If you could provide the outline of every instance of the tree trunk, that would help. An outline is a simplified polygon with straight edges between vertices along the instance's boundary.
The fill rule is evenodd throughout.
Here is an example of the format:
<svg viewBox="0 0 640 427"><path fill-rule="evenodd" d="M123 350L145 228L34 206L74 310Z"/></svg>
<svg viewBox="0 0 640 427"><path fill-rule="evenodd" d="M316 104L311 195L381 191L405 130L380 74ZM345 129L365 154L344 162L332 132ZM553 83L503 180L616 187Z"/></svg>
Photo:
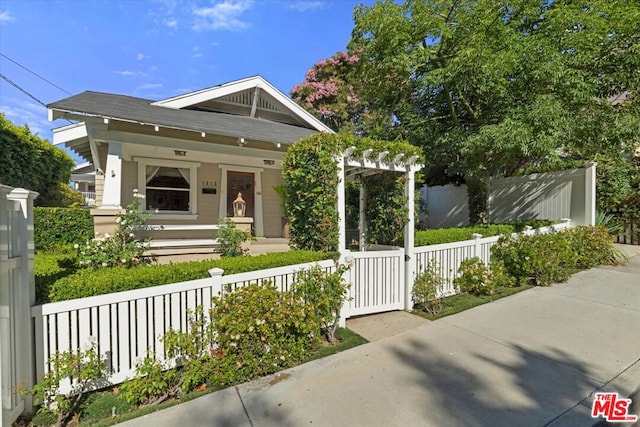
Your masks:
<svg viewBox="0 0 640 427"><path fill-rule="evenodd" d="M468 205L469 209L469 221L471 225L481 224L485 224L489 222L488 207L488 186L489 178L485 176L480 177L476 177L467 180Z"/></svg>

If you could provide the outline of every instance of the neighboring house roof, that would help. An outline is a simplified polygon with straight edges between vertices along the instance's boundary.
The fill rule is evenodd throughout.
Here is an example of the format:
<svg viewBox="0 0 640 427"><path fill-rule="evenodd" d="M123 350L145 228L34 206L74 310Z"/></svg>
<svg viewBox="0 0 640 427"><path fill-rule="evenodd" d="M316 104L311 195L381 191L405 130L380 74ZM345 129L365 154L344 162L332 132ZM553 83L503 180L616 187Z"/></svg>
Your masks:
<svg viewBox="0 0 640 427"><path fill-rule="evenodd" d="M83 122L92 117L103 119L105 124L109 121L121 121L230 137L288 145L318 132L334 132L261 77L256 76L167 99L156 101L124 95L87 91L47 105L51 120L62 117ZM85 158L89 158L89 150L85 127L78 127L79 123L54 130L54 141L56 134L68 133L61 141Z"/></svg>

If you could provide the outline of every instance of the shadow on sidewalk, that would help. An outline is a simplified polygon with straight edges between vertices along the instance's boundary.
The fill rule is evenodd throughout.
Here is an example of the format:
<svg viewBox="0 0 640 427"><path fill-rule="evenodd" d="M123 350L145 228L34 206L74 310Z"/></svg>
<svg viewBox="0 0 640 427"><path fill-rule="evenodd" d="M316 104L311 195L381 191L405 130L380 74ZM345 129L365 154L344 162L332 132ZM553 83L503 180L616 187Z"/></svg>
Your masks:
<svg viewBox="0 0 640 427"><path fill-rule="evenodd" d="M586 368L559 349L546 349L542 352L515 346L505 347L504 353L498 355L496 360L480 351L462 354L452 354L414 339L407 347L393 350L399 361L407 365L415 374L415 382L427 391L431 401L425 403L425 425L504 426L544 426L575 406L599 386L598 382L588 377Z"/></svg>

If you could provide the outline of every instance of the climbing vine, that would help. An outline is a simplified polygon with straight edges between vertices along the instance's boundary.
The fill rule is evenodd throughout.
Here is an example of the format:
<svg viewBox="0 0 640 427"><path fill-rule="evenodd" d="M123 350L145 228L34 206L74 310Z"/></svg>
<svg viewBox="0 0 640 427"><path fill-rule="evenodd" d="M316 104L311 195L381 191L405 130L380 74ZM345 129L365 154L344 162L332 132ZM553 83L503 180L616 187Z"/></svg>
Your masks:
<svg viewBox="0 0 640 427"><path fill-rule="evenodd" d="M373 160L382 152L387 151L384 161L391 161L399 154L404 154L403 161L412 156L418 156L416 163L421 162L421 149L402 141L384 141L356 137L350 134L331 134L321 133L306 138L290 147L284 159L282 175L287 189L284 203L290 229L290 239L292 246L302 249L334 251L338 249L338 214L336 210L337 199L338 171L337 157L348 147L355 147L350 157L361 158L365 150L371 150L368 157ZM374 176L370 176L365 180L369 196L367 207L367 217L369 222L371 241L384 244L398 244L402 239L403 228L407 221L407 210L404 197L405 174L386 172Z"/></svg>

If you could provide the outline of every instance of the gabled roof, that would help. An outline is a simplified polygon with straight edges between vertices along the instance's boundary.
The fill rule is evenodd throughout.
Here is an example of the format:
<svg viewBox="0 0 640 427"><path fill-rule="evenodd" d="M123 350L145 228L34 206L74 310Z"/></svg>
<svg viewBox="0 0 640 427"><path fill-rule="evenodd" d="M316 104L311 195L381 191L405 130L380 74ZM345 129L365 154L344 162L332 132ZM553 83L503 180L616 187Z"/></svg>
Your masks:
<svg viewBox="0 0 640 427"><path fill-rule="evenodd" d="M259 75L212 87L155 102L152 105L176 109L184 109L210 111L244 115L253 118L260 118L295 125L312 128L318 131L332 132L330 128L294 102L288 97Z"/></svg>
<svg viewBox="0 0 640 427"><path fill-rule="evenodd" d="M90 116L113 120L118 120L183 130L194 131L275 143L290 144L318 132L315 128L296 126L272 121L225 113L184 109L178 109L155 105L153 101L129 96L87 91L82 93L47 105L54 119L63 116L67 113L71 113L74 119L81 120L81 116Z"/></svg>

